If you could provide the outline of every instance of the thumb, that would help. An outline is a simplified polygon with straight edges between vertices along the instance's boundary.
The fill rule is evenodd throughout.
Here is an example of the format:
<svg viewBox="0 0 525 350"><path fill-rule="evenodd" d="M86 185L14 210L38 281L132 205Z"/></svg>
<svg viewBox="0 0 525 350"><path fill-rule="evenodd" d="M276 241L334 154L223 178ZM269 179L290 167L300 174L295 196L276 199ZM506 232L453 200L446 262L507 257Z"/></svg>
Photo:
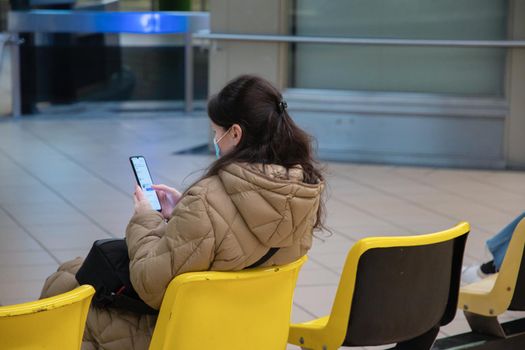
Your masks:
<svg viewBox="0 0 525 350"><path fill-rule="evenodd" d="M138 200L144 200L145 198L145 196L143 192L142 188L137 185L135 190L135 194Z"/></svg>

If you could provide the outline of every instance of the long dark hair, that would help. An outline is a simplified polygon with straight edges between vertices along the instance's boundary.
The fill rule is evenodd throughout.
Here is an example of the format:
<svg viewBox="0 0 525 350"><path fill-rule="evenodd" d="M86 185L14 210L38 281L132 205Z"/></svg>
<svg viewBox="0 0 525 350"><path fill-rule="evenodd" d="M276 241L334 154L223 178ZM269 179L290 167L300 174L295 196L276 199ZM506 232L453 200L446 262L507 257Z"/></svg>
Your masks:
<svg viewBox="0 0 525 350"><path fill-rule="evenodd" d="M217 175L219 171L229 164L236 162L275 164L283 166L287 169L298 165L302 167L304 175L303 183L316 184L324 179L320 168L314 158L312 146L313 138L295 124L287 111L286 105L280 92L269 82L261 77L250 75L242 75L231 81L217 94L211 97L208 103L208 116L217 125L227 130L234 124L238 124L242 130L242 136L238 145L231 151L212 163L205 174L204 178ZM323 228L324 202L322 196L314 228Z"/></svg>

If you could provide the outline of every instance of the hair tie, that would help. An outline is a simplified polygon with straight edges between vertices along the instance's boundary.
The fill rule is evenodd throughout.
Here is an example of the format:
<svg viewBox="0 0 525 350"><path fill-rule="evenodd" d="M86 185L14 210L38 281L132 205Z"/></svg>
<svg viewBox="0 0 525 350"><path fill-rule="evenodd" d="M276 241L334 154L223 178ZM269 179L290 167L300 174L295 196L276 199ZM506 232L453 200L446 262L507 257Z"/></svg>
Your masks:
<svg viewBox="0 0 525 350"><path fill-rule="evenodd" d="M278 105L279 113L281 113L281 114L286 110L288 106L286 101L285 100L281 100Z"/></svg>

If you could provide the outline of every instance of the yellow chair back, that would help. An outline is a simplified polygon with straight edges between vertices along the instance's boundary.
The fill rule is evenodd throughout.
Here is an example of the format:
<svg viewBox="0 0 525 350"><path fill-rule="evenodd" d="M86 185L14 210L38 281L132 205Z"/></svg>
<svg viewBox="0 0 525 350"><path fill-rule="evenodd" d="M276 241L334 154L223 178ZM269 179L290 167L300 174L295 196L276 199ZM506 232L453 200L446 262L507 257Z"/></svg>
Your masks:
<svg viewBox="0 0 525 350"><path fill-rule="evenodd" d="M260 350L285 349L287 341L293 294L299 270L307 259L306 256L294 262L286 265L233 272L201 272L187 273L176 277L169 285L163 300L149 350L171 349L192 350L212 349L217 350Z"/></svg>
<svg viewBox="0 0 525 350"><path fill-rule="evenodd" d="M13 305L0 307L0 349L80 349L88 311L91 299L95 291L91 286L85 285L77 288L72 291L52 297L36 301Z"/></svg>
<svg viewBox="0 0 525 350"><path fill-rule="evenodd" d="M470 227L468 223L463 222L452 228L432 234L392 237L371 237L360 240L352 247L347 256L331 311L329 315L303 323L290 325L289 342L306 349L325 350L337 349L343 346L371 346L398 343L403 343L406 349L420 349L432 344L440 326L449 323L455 315L460 279L461 265L465 243ZM412 346L410 342L421 342L423 346Z"/></svg>

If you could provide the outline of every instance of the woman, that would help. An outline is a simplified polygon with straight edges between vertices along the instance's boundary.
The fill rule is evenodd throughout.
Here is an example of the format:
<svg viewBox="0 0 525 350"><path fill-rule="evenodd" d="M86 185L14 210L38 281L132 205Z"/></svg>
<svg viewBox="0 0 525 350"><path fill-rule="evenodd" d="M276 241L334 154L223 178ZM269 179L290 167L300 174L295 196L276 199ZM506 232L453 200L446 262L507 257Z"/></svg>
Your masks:
<svg viewBox="0 0 525 350"><path fill-rule="evenodd" d="M278 90L262 78L245 75L230 82L208 102L208 112L215 135L214 143L218 159L213 163L203 177L182 194L164 185L154 185L163 208L162 214L153 210L138 186L134 194L135 212L126 230L132 284L142 299L153 308L159 309L168 284L176 276L185 272L210 270L225 271L241 270L257 264L264 266L287 264L303 256L311 247L313 229L322 227L322 204L323 178L313 159L310 137L294 123L287 112L287 106ZM82 349L147 349L157 317L92 307L89 312ZM77 287L74 275L82 262L81 258L63 264L46 282L42 297L51 296Z"/></svg>

